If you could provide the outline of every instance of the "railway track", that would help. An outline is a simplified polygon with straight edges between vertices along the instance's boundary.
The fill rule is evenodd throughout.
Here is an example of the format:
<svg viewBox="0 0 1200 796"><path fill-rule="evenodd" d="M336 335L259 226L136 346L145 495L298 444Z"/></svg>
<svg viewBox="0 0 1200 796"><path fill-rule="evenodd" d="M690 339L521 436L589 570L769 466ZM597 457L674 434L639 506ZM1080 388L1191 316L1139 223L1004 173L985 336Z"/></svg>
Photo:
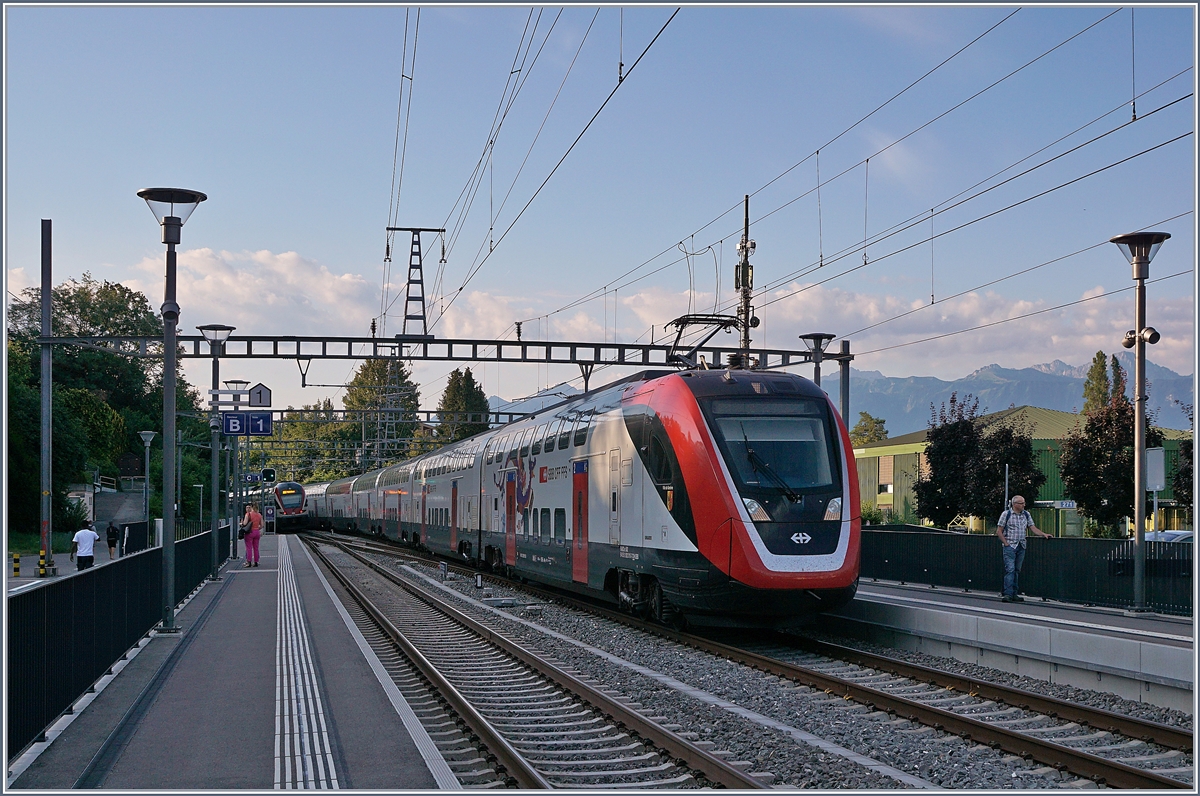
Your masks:
<svg viewBox="0 0 1200 796"><path fill-rule="evenodd" d="M650 623L549 589L502 581L510 587L523 589L544 599L569 604L619 622L846 699L1037 762L1117 788L1193 788L1192 732L1021 690L834 645L780 634L773 642L731 645ZM368 544L373 553L414 558L414 554L379 544Z"/></svg>
<svg viewBox="0 0 1200 796"><path fill-rule="evenodd" d="M360 617L368 618L394 648L390 661L425 715L421 719L442 735L443 752L458 776L473 787L570 788L679 788L720 787L744 789L768 787L764 782L659 724L653 715L618 700L533 649L517 644L446 604L441 597L399 577L340 544L309 540L310 548L353 599ZM427 696L414 692L416 672L431 690ZM401 653L414 671L398 664Z"/></svg>

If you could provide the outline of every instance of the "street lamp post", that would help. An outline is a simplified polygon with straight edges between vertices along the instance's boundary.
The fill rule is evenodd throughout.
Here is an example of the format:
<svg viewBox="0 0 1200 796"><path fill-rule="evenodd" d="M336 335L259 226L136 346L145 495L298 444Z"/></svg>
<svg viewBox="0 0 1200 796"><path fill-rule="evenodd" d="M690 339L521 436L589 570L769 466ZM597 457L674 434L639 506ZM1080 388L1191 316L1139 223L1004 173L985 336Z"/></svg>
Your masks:
<svg viewBox="0 0 1200 796"><path fill-rule="evenodd" d="M232 489L233 511L230 516L231 524L231 547L232 551L231 558L237 559L237 537L233 530L233 525L241 511L242 496L241 473L242 469L239 448L239 436L232 436L233 444L233 464L234 484ZM237 393L245 390L249 385L248 381L240 379L224 380L225 388ZM240 395L234 394L234 404L240 402Z"/></svg>
<svg viewBox="0 0 1200 796"><path fill-rule="evenodd" d="M144 487L144 514L146 522L147 534L147 548L151 547L150 513L149 502L149 493L150 447L152 441L156 434L154 431L142 431L138 434L144 442L145 454Z"/></svg>
<svg viewBox="0 0 1200 796"><path fill-rule="evenodd" d="M1163 232L1141 232L1115 236L1109 240L1118 246L1132 267L1132 277L1135 282L1135 329L1127 332L1122 343L1125 348L1135 348L1134 406L1135 410L1134 429L1134 599L1133 612L1146 611L1145 590L1145 497L1146 475L1145 468L1146 452L1145 428L1146 410L1145 371L1145 344L1155 344L1160 338L1159 332L1145 324L1145 281L1149 275L1149 264L1163 243L1170 238L1170 234Z"/></svg>
<svg viewBox="0 0 1200 796"><path fill-rule="evenodd" d="M175 463L177 354L176 333L180 309L176 299L176 245L180 243L182 226L199 204L207 199L206 194L192 190L168 188L146 188L136 194L145 200L160 224L163 244L167 245L164 300L161 309L164 325L164 360L163 383L164 396L163 429L164 444L163 557L163 610L162 631L177 632L174 622L175 558Z"/></svg>
<svg viewBox="0 0 1200 796"><path fill-rule="evenodd" d="M801 334L799 337L804 343L811 355L814 366L814 382L818 387L821 383L821 365L825 348L836 335L829 333L814 333Z"/></svg>
<svg viewBox="0 0 1200 796"><path fill-rule="evenodd" d="M210 580L218 580L218 549L219 517L219 473L220 421L214 403L210 418L211 444L211 474L213 489L211 511L212 528L211 551L211 565ZM212 370L211 387L214 391L219 389L219 360L224 344L236 327L219 324L210 324L197 327L208 343L212 359ZM212 395L212 401L216 402L217 396Z"/></svg>

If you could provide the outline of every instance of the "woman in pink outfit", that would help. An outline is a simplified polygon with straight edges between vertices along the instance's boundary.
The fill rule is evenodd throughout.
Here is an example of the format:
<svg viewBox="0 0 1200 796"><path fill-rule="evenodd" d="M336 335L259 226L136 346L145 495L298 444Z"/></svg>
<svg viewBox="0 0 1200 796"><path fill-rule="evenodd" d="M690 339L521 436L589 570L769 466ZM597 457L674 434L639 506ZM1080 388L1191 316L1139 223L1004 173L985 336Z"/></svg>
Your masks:
<svg viewBox="0 0 1200 796"><path fill-rule="evenodd" d="M255 504L248 504L241 525L247 529L244 540L246 551L246 562L242 568L259 567L259 542L262 532L263 519Z"/></svg>

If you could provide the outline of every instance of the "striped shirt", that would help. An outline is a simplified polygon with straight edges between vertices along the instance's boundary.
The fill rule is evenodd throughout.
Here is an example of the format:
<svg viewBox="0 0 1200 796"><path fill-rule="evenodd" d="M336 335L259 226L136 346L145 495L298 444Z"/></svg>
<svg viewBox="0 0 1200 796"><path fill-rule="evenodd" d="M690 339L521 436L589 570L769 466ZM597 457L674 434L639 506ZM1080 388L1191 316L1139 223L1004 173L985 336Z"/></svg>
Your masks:
<svg viewBox="0 0 1200 796"><path fill-rule="evenodd" d="M1000 516L997 526L1003 528L1005 545L1015 547L1026 541L1026 529L1034 524L1030 513L1026 510L1019 512L1007 510Z"/></svg>

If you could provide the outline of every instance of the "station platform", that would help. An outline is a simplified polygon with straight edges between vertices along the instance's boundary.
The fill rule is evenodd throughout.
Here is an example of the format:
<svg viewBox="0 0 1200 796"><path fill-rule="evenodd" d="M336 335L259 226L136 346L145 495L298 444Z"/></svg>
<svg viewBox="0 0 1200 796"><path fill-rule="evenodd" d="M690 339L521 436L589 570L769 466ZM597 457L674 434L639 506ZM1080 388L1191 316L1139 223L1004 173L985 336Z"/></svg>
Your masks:
<svg viewBox="0 0 1200 796"><path fill-rule="evenodd" d="M153 632L84 697L8 769L7 789L68 789L82 787L128 790L201 790L319 788L362 789L460 789L459 782L298 539L290 536L263 536L260 567L244 568L244 559L229 560L221 571L221 580L205 583L176 613L177 633Z"/></svg>
<svg viewBox="0 0 1200 796"><path fill-rule="evenodd" d="M818 623L827 630L909 650L947 657L1041 680L1114 694L1129 699L1194 713L1195 687L1194 618L1150 613L1133 614L1116 609L1057 602L1028 597L1020 603L1003 603L997 593L863 580L854 600L839 610L823 616Z"/></svg>

